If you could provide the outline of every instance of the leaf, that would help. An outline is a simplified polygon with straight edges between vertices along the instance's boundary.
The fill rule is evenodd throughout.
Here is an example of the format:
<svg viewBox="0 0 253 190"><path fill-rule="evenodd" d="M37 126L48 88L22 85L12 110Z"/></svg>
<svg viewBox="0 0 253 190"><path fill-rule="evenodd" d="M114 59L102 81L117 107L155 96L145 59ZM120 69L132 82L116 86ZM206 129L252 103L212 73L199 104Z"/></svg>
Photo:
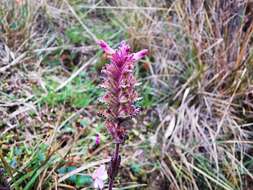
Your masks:
<svg viewBox="0 0 253 190"><path fill-rule="evenodd" d="M73 27L69 29L65 32L66 34L66 35L72 43L79 43L83 41L84 39L84 37L82 33L83 33L83 29L82 31L81 28L77 27Z"/></svg>
<svg viewBox="0 0 253 190"><path fill-rule="evenodd" d="M77 175L76 184L77 187L82 187L86 185L91 185L93 182L93 180L91 176L85 175L79 175L78 177Z"/></svg>
<svg viewBox="0 0 253 190"><path fill-rule="evenodd" d="M184 92L182 100L182 104L185 103L187 97L190 91L190 88L186 88Z"/></svg>
<svg viewBox="0 0 253 190"><path fill-rule="evenodd" d="M70 166L66 167L66 169L67 173L72 171L76 169L78 167L73 166ZM73 175L68 178L71 182L75 183L77 179L77 175Z"/></svg>
<svg viewBox="0 0 253 190"><path fill-rule="evenodd" d="M45 153L40 151L37 156L38 156L38 160L41 161L45 161L46 159Z"/></svg>
<svg viewBox="0 0 253 190"><path fill-rule="evenodd" d="M80 122L81 125L83 125L81 126L85 128L86 127L89 125L89 121L86 119L82 119Z"/></svg>
<svg viewBox="0 0 253 190"><path fill-rule="evenodd" d="M133 163L130 167L133 173L135 174L139 174L141 171L141 166L139 164L135 163Z"/></svg>
<svg viewBox="0 0 253 190"><path fill-rule="evenodd" d="M86 185L89 185L93 183L93 180L91 176L87 175L73 175L71 176L67 179L78 187L82 187ZM66 167L62 167L57 170L58 173L63 175L76 169L76 167L74 166L70 166Z"/></svg>
<svg viewBox="0 0 253 190"><path fill-rule="evenodd" d="M57 170L57 171L59 174L63 174L67 173L67 168L66 167L62 167Z"/></svg>
<svg viewBox="0 0 253 190"><path fill-rule="evenodd" d="M171 136L174 130L176 124L176 120L174 115L171 119L171 120L168 127L167 128L165 134L165 139L166 139Z"/></svg>
<svg viewBox="0 0 253 190"><path fill-rule="evenodd" d="M79 94L75 97L74 98L73 103L75 107L80 108L82 108L88 106L90 102L90 97L87 95L83 94Z"/></svg>
<svg viewBox="0 0 253 190"><path fill-rule="evenodd" d="M71 182L76 183L77 179L77 175L73 175L68 178Z"/></svg>

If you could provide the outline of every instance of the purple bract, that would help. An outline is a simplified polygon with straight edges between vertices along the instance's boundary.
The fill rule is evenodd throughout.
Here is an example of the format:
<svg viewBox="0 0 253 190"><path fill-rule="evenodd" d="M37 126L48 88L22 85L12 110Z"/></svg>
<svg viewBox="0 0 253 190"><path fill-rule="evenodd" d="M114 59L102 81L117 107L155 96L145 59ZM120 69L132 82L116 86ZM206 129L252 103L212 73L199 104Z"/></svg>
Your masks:
<svg viewBox="0 0 253 190"><path fill-rule="evenodd" d="M145 56L149 51L145 49L140 51L136 53L130 53L130 47L125 41L121 42L119 48L115 50L110 47L106 42L101 40L97 42L99 46L103 49L107 56L110 60L110 63L106 65L102 71L103 77L103 82L101 86L106 90L106 92L102 99L102 100L107 106L106 110L103 111L103 115L105 116L106 120L106 126L109 131L113 137L118 143L124 141L125 133L125 129L120 126L121 121L127 118L134 116L138 113L139 109L134 106L134 102L138 99L138 95L135 89L137 82L133 74L134 63Z"/></svg>

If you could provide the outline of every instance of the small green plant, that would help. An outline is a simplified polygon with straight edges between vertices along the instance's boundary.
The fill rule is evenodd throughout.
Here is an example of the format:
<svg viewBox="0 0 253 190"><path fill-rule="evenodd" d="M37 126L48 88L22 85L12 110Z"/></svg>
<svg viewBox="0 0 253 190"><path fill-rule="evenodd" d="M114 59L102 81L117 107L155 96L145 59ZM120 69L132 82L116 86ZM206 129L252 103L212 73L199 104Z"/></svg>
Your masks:
<svg viewBox="0 0 253 190"><path fill-rule="evenodd" d="M76 26L74 26L70 28L65 31L66 36L67 36L71 43L72 43L76 44L81 43L86 41L86 37L85 39L83 28Z"/></svg>
<svg viewBox="0 0 253 190"><path fill-rule="evenodd" d="M143 85L145 86L141 89L141 91L142 89L141 94L142 99L138 102L139 106L145 109L151 108L151 107L155 105L156 101L154 95L153 91L152 93L152 88L148 85Z"/></svg>
<svg viewBox="0 0 253 190"><path fill-rule="evenodd" d="M94 100L98 97L101 92L93 83L93 82L86 79L81 76L76 78L73 82L65 86L62 90L58 91L55 91L55 86L57 86L54 82L50 81L48 83L48 93L46 96L42 97L42 99L41 103L47 105L51 107L54 107L60 104L67 104L75 108L82 108L87 106Z"/></svg>

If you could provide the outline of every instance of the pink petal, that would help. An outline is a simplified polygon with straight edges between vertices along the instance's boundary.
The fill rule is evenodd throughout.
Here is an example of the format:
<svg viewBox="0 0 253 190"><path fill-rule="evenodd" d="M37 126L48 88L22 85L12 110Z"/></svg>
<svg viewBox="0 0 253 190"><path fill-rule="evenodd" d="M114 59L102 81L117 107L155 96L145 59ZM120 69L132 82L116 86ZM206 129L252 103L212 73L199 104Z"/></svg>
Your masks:
<svg viewBox="0 0 253 190"><path fill-rule="evenodd" d="M22 5L24 3L23 0L16 0L16 3L20 5Z"/></svg>
<svg viewBox="0 0 253 190"><path fill-rule="evenodd" d="M98 145L100 144L100 137L97 133L96 138L95 144Z"/></svg>
<svg viewBox="0 0 253 190"><path fill-rule="evenodd" d="M98 181L100 180L96 179L93 183L93 185L95 189L99 188Z"/></svg>
<svg viewBox="0 0 253 190"><path fill-rule="evenodd" d="M114 54L115 52L116 51L112 49L107 43L102 40L98 40L96 43L103 49L105 53L110 54Z"/></svg>
<svg viewBox="0 0 253 190"><path fill-rule="evenodd" d="M92 176L93 179L97 179L104 175L104 173L106 173L105 165L101 165L100 167L96 169Z"/></svg>
<svg viewBox="0 0 253 190"><path fill-rule="evenodd" d="M133 60L136 61L137 61L142 58L148 54L148 50L147 49L143 49L145 50L142 50L136 53L133 53Z"/></svg>
<svg viewBox="0 0 253 190"><path fill-rule="evenodd" d="M120 48L119 48L122 52L125 57L130 51L130 46L125 42L127 41L122 41L120 44Z"/></svg>
<svg viewBox="0 0 253 190"><path fill-rule="evenodd" d="M107 171L105 169L103 173L101 173L101 175L99 177L100 180L106 180L108 178Z"/></svg>
<svg viewBox="0 0 253 190"><path fill-rule="evenodd" d="M103 189L104 185L104 184L103 180L97 179L94 181L94 188Z"/></svg>

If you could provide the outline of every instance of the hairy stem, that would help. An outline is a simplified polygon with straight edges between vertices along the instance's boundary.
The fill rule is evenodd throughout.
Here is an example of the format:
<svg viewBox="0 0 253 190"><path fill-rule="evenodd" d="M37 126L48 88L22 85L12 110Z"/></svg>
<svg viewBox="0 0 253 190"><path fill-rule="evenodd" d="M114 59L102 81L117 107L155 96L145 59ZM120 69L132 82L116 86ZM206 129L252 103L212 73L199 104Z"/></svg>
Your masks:
<svg viewBox="0 0 253 190"><path fill-rule="evenodd" d="M109 174L109 190L112 190L114 182L115 176L116 178L118 171L118 167L119 169L121 159L119 153L119 151L120 143L116 143L115 147L115 151L113 156L112 157L109 170L108 172Z"/></svg>

